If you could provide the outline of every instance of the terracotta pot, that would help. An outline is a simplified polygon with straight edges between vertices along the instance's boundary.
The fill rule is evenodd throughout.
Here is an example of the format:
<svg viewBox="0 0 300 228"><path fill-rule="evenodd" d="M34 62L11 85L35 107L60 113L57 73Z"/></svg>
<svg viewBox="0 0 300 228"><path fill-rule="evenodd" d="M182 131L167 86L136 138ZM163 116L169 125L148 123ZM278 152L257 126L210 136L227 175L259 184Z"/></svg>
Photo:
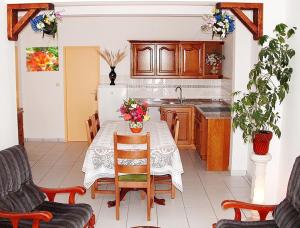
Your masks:
<svg viewBox="0 0 300 228"><path fill-rule="evenodd" d="M129 121L129 127L132 133L140 133L142 131L143 127L143 122L139 122Z"/></svg>
<svg viewBox="0 0 300 228"><path fill-rule="evenodd" d="M272 138L273 134L272 132L268 131L261 131L254 134L253 143L253 149L256 154L260 155L264 155L268 153L269 148L269 144Z"/></svg>

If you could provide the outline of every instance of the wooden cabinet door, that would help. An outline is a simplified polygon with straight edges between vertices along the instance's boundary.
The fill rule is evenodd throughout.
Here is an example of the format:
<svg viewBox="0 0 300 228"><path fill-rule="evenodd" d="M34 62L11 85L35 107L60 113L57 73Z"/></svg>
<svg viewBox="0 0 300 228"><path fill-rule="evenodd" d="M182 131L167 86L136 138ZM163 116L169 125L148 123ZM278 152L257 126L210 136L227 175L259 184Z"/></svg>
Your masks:
<svg viewBox="0 0 300 228"><path fill-rule="evenodd" d="M168 124L170 122L170 118L165 114L168 113L168 110L172 111L176 111L179 121L179 130L178 141L177 145L188 146L193 144L192 139L193 141L192 123L193 123L192 119L193 107L162 107L161 110L161 115L162 117L167 116L165 120L166 120Z"/></svg>
<svg viewBox="0 0 300 228"><path fill-rule="evenodd" d="M200 148L201 150L200 145L200 120L197 118L195 118L194 127L194 140L196 149L200 156Z"/></svg>
<svg viewBox="0 0 300 228"><path fill-rule="evenodd" d="M135 76L154 76L155 74L155 45L153 44L133 44L132 47L132 63L131 61L132 67L132 75Z"/></svg>
<svg viewBox="0 0 300 228"><path fill-rule="evenodd" d="M169 43L171 44L157 44L156 47L156 56L157 60L156 71L157 69L156 75L159 76L178 76L179 74L179 70L178 61L179 63L178 56L179 53L178 48L178 44L173 44Z"/></svg>
<svg viewBox="0 0 300 228"><path fill-rule="evenodd" d="M180 67L181 71L180 73L181 77L203 77L203 43L198 42L196 43L182 43L180 46L180 52L181 58L180 63L181 61Z"/></svg>
<svg viewBox="0 0 300 228"><path fill-rule="evenodd" d="M207 144L208 136L207 138L208 131L207 133L208 127L208 122L203 115L201 115L200 122L200 134L199 132L200 138L200 156L202 160L206 160L207 158Z"/></svg>

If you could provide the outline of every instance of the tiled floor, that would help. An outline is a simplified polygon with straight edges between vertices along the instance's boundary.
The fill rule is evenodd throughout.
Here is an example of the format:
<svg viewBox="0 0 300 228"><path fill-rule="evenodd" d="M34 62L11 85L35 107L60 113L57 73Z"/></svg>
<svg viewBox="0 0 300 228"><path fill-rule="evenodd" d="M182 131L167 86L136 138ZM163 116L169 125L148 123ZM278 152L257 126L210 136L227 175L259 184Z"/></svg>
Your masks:
<svg viewBox="0 0 300 228"><path fill-rule="evenodd" d="M233 218L233 210L223 211L219 204L225 199L236 199L245 201L249 201L250 191L250 186L243 177L232 177L226 172L207 172L205 169L205 162L200 160L198 154L193 151L181 151L181 157L184 169L183 180L183 193L177 191L176 199L171 200L169 195L161 195L166 201L166 206L161 206L155 205L152 211L152 215L150 223L146 221L146 201L141 201L139 192L133 192L127 195L125 201L121 203L120 218L119 222L115 220L115 208L107 208L107 201L113 199L113 196L97 196L93 201L90 197L90 191L88 190L86 195L77 197L77 202L82 202L89 203L93 208L96 215L96 228L105 228L109 227L116 228L128 228L139 225L152 225L164 228L206 228L211 227L211 224L222 218ZM83 185L84 174L81 170L87 146L84 142L61 143L47 142L27 142L26 147L32 168L33 176L35 183L40 186L51 187L63 187L68 186ZM62 195L56 199L60 202L67 202L66 196Z"/></svg>

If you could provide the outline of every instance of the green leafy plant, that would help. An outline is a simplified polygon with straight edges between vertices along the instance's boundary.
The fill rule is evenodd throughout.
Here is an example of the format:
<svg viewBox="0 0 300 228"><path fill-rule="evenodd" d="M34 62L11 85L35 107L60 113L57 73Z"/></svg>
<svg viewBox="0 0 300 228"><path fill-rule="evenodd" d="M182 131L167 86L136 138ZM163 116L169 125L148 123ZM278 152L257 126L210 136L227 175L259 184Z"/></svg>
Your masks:
<svg viewBox="0 0 300 228"><path fill-rule="evenodd" d="M293 70L289 64L291 58L295 55L295 51L291 48L287 42L287 40L295 34L296 27L289 28L286 24L278 24L274 30L276 37L270 37L266 35L262 36L259 40L259 45L262 46L258 56L258 61L250 72L249 75L249 81L247 85L247 90L244 94L240 91L234 92L233 96L238 98L232 105L233 119L233 128L234 130L239 127L243 132L243 138L245 142L250 142L256 132L273 131L278 138L282 135L277 123L280 117L278 112L276 110L277 105L282 102L289 91L289 84Z"/></svg>

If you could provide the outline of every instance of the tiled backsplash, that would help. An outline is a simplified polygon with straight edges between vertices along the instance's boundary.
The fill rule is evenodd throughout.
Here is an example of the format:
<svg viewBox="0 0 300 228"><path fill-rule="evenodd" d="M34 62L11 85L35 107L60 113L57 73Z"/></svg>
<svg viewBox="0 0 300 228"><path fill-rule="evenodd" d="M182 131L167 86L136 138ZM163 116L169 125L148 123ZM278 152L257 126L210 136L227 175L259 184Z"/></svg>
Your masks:
<svg viewBox="0 0 300 228"><path fill-rule="evenodd" d="M127 85L127 89L128 97L143 98L179 98L179 89L175 93L175 88L180 84L182 88L182 94L183 98L187 98L208 99L217 99L230 100L230 93L227 88L222 88L222 79L165 79L130 79L128 83L121 83Z"/></svg>

